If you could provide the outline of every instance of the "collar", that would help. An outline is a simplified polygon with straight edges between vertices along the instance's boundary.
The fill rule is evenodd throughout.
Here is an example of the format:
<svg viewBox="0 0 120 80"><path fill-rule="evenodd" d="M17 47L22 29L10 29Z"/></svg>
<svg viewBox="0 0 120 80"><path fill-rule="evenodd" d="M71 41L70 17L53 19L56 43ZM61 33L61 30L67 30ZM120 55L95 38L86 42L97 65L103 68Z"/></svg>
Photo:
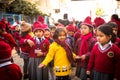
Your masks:
<svg viewBox="0 0 120 80"><path fill-rule="evenodd" d="M45 37L43 36L40 38L39 39L36 35L34 38L39 45L44 39L45 41Z"/></svg>
<svg viewBox="0 0 120 80"><path fill-rule="evenodd" d="M0 68L8 65L12 64L11 61L7 61L9 62L5 62L0 64Z"/></svg>
<svg viewBox="0 0 120 80"><path fill-rule="evenodd" d="M112 46L112 42L110 40L108 43L103 46L102 47L101 43L98 42L98 44L101 50L103 50L107 49L107 48Z"/></svg>

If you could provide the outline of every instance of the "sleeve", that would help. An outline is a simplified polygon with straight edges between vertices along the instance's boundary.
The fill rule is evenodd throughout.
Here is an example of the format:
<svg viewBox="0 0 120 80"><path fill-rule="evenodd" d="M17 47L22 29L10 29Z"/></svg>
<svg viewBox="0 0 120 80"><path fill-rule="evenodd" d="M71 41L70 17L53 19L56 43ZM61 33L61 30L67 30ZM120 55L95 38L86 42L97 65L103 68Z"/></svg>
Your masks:
<svg viewBox="0 0 120 80"><path fill-rule="evenodd" d="M44 56L45 55L47 54L49 49L50 43L49 41L44 42L46 43L45 48Z"/></svg>
<svg viewBox="0 0 120 80"><path fill-rule="evenodd" d="M52 61L56 51L55 50L55 45L51 44L49 48L48 54L46 56L43 62L41 63L45 65L46 65L51 61Z"/></svg>
<svg viewBox="0 0 120 80"><path fill-rule="evenodd" d="M89 50L86 54L85 53L86 57L89 57L92 50L96 42L97 42L95 38L91 38L90 42L89 43Z"/></svg>
<svg viewBox="0 0 120 80"><path fill-rule="evenodd" d="M28 44L27 43L27 39L25 39L21 37L20 41L20 45Z"/></svg>
<svg viewBox="0 0 120 80"><path fill-rule="evenodd" d="M80 44L80 40L78 39L75 43L74 49L74 53L77 54L78 54L79 44Z"/></svg>
<svg viewBox="0 0 120 80"><path fill-rule="evenodd" d="M120 49L116 46L114 50L115 50L115 71L114 78L118 78L117 79L119 78L120 80Z"/></svg>
<svg viewBox="0 0 120 80"><path fill-rule="evenodd" d="M87 70L90 71L93 69L95 61L95 46L91 52L89 61L88 65Z"/></svg>

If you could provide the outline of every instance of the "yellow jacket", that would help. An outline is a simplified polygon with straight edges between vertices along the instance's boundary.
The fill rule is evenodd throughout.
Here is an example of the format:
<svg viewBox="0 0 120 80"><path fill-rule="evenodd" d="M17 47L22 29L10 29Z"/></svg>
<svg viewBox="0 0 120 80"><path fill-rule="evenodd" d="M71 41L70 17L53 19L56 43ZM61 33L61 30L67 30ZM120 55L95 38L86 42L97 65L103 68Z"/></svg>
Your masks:
<svg viewBox="0 0 120 80"><path fill-rule="evenodd" d="M47 66L47 65L50 61L54 60L54 71L56 76L65 76L71 74L71 64L68 59L66 53L65 49L55 42L54 42L50 45L49 50L49 51L45 59L42 63L43 64Z"/></svg>

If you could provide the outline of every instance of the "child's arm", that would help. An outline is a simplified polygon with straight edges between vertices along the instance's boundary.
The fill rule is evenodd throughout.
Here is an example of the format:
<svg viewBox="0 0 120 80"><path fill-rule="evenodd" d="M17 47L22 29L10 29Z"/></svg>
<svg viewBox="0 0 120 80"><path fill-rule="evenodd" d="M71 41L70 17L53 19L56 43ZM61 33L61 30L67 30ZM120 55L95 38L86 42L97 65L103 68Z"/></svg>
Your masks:
<svg viewBox="0 0 120 80"><path fill-rule="evenodd" d="M48 52L45 58L42 63L40 63L38 67L40 68L46 66L47 66L48 63L53 60L53 59L55 52L55 45L53 44L51 44Z"/></svg>

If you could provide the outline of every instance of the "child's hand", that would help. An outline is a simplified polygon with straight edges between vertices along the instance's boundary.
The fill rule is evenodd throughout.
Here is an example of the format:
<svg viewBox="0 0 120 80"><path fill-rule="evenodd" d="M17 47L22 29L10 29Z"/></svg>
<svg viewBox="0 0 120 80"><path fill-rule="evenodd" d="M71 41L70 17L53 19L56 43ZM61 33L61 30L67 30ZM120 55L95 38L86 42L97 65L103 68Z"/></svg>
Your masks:
<svg viewBox="0 0 120 80"><path fill-rule="evenodd" d="M33 41L28 39L27 42L31 48L34 44L35 45Z"/></svg>
<svg viewBox="0 0 120 80"><path fill-rule="evenodd" d="M81 58L83 60L85 60L86 56L84 55L82 55Z"/></svg>
<svg viewBox="0 0 120 80"><path fill-rule="evenodd" d="M80 56L75 56L75 59L80 59Z"/></svg>
<svg viewBox="0 0 120 80"><path fill-rule="evenodd" d="M91 80L90 77L90 71L86 71L87 76L87 80Z"/></svg>
<svg viewBox="0 0 120 80"><path fill-rule="evenodd" d="M86 71L86 74L89 75L90 75L90 71Z"/></svg>
<svg viewBox="0 0 120 80"><path fill-rule="evenodd" d="M38 68L41 68L45 66L44 64L39 64Z"/></svg>
<svg viewBox="0 0 120 80"><path fill-rule="evenodd" d="M44 55L43 52L40 52L36 53L38 57L40 57Z"/></svg>

